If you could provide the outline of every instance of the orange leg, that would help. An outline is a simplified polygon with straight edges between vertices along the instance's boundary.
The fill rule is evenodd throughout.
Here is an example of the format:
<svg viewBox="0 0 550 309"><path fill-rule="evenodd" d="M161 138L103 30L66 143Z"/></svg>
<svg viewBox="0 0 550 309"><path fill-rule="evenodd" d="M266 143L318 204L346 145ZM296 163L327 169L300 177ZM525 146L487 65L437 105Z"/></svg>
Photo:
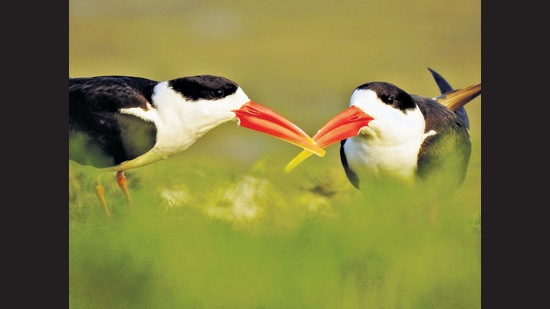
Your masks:
<svg viewBox="0 0 550 309"><path fill-rule="evenodd" d="M112 217L110 212L104 196L104 188L103 188L98 179L98 182L96 188L96 193L99 199L102 206L102 211L103 209L104 215L108 218Z"/></svg>
<svg viewBox="0 0 550 309"><path fill-rule="evenodd" d="M118 171L116 174L117 181L120 187L123 191L127 201L130 204L128 205L132 205L132 203L127 186L126 187L126 182L125 180L126 178L124 174L124 171Z"/></svg>

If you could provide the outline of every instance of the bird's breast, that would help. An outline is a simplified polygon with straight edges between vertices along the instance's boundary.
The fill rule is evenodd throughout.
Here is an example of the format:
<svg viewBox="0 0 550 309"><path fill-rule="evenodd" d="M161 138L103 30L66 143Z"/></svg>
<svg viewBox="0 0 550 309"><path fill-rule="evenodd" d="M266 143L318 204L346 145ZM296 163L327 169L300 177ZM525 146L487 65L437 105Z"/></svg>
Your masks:
<svg viewBox="0 0 550 309"><path fill-rule="evenodd" d="M365 177L371 176L380 177L390 176L407 179L414 178L421 141L415 140L399 144L385 144L380 142L375 139L364 139L358 136L350 139L344 144L344 150L350 169L356 173L361 179L361 174Z"/></svg>

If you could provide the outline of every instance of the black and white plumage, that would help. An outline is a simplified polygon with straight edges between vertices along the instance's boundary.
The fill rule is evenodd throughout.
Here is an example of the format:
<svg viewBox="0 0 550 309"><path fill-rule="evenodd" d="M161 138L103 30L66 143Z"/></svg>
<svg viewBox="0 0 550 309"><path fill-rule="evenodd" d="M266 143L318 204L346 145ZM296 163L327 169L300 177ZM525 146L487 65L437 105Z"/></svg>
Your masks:
<svg viewBox="0 0 550 309"><path fill-rule="evenodd" d="M437 73L430 69L442 94L436 98L431 98L410 94L396 86L386 82L370 82L359 86L353 91L350 101L350 107L329 120L317 133L313 138L321 147L326 147L341 140L340 155L342 164L348 179L356 188L360 188L361 179L372 177L380 179L396 179L411 183L433 179L437 181L444 179L447 184L455 187L461 185L465 177L471 153L471 146L468 116L463 106L481 93L481 83L463 89L455 90ZM307 158L309 154L303 152L286 166L287 172Z"/></svg>
<svg viewBox="0 0 550 309"><path fill-rule="evenodd" d="M69 159L84 165L89 165L108 171L116 171L119 182L127 194L124 182L124 171L162 160L185 150L208 131L226 122L235 121L240 125L284 140L322 156L324 152L314 141L297 126L272 110L250 100L237 83L224 77L208 75L201 75L178 78L160 82L144 78L124 76L103 76L80 78L69 78L69 140L70 144Z"/></svg>

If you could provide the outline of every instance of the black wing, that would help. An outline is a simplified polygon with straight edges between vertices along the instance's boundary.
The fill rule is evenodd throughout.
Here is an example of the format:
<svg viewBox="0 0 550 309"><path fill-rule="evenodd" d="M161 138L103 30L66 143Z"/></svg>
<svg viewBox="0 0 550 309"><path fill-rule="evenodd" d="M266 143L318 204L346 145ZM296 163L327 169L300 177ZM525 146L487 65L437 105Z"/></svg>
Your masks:
<svg viewBox="0 0 550 309"><path fill-rule="evenodd" d="M341 140L340 153L341 162L345 171L346 175L348 179L355 188L359 189L359 179L357 175L351 170L348 164L344 149L344 145L347 139Z"/></svg>
<svg viewBox="0 0 550 309"><path fill-rule="evenodd" d="M154 87L158 82L143 78L115 76L103 76L87 78L69 78L69 158L79 163L99 167L109 167L137 157L151 149L155 142L156 130L154 125L134 116L122 114L118 111L122 108L137 107L146 108L146 104L151 102L151 97Z"/></svg>
<svg viewBox="0 0 550 309"><path fill-rule="evenodd" d="M424 139L418 159L417 174L422 181L432 177L437 177L438 181L444 181L450 185L459 186L464 180L471 153L471 142L467 122L449 109L431 99L421 97L413 95L419 106L426 120L426 132L433 130L437 133Z"/></svg>

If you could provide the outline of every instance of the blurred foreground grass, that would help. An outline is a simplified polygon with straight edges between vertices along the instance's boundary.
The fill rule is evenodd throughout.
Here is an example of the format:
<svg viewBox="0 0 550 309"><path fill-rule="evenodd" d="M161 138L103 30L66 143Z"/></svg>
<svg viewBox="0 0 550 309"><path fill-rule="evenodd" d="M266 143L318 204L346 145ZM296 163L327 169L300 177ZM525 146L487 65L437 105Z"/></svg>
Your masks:
<svg viewBox="0 0 550 309"><path fill-rule="evenodd" d="M462 190L445 197L436 194L437 188L420 194L390 185L367 184L365 191L357 191L348 183L341 167L334 164L335 155L329 153L327 158L317 160L315 169L297 169L288 175L281 171L289 158L266 156L248 168L219 160L182 155L156 164L127 172L129 186L135 202L132 208L128 207L111 174L101 178L114 214L110 221L104 218L93 190L94 180L81 166L70 163L69 286L71 308L479 308L481 300L480 193L475 170L471 170Z"/></svg>

